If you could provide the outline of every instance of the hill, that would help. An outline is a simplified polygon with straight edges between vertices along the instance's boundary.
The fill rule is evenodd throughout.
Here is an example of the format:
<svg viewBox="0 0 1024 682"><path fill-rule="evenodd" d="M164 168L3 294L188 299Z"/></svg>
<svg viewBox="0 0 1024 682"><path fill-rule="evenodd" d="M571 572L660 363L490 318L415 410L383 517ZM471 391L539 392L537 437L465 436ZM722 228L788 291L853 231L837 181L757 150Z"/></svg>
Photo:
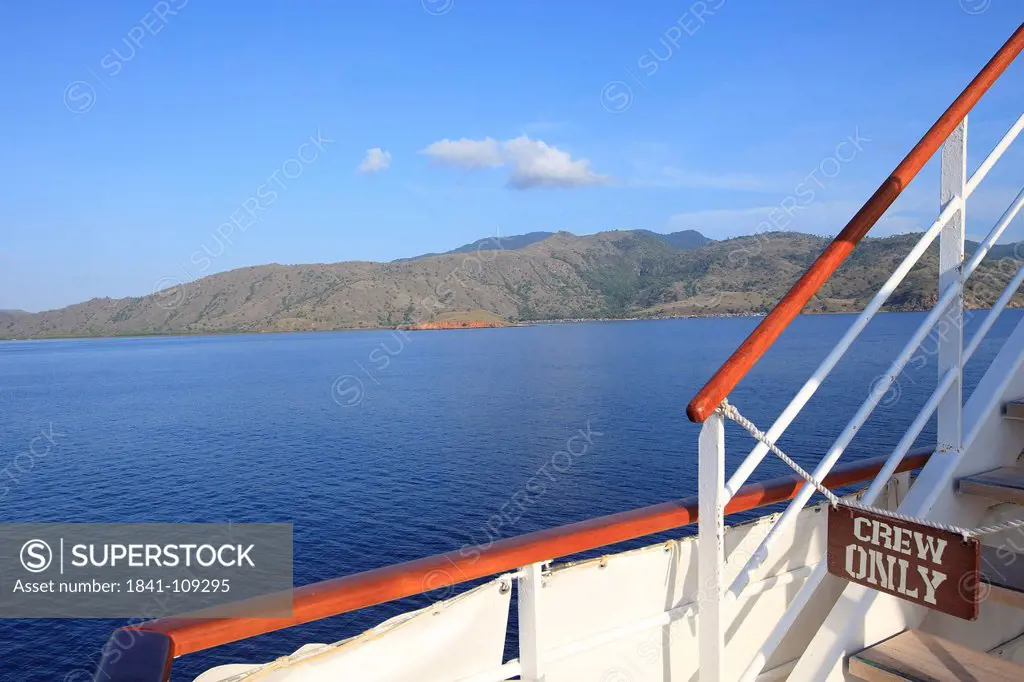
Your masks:
<svg viewBox="0 0 1024 682"><path fill-rule="evenodd" d="M685 230L668 234L656 233L645 230L635 231L661 240L671 245L681 249L695 249L715 241L707 237L695 230Z"/></svg>
<svg viewBox="0 0 1024 682"><path fill-rule="evenodd" d="M800 233L767 233L705 243L695 248L679 248L663 235L643 231L614 231L579 237L562 231L514 249L482 251L470 250L387 263L353 262L311 265L265 265L224 272L147 296L118 299L96 299L53 311L0 315L0 338L21 338L186 333L209 333L391 327L488 314L509 322L562 319L763 313L770 309L828 243L829 239ZM867 238L807 307L807 312L847 312L861 309L919 237L911 234L885 238ZM933 246L890 299L889 310L929 309L937 298L937 245ZM991 304L1016 270L1017 262L997 261L984 264L969 282L966 303L973 308ZM1024 300L1019 294L1012 303L1020 306Z"/></svg>
<svg viewBox="0 0 1024 682"><path fill-rule="evenodd" d="M441 255L476 252L483 250L519 250L550 237L556 233L538 231L524 234L504 237L498 236L480 239L443 253L429 253L410 258L398 259L394 262L421 259ZM687 230L666 234L653 232L646 230L634 231L665 242L673 246L683 249L697 248L713 241L695 230Z"/></svg>
<svg viewBox="0 0 1024 682"><path fill-rule="evenodd" d="M427 258L435 256L462 253L469 253L482 250L492 250L496 249L507 250L516 250L524 248L532 244L552 236L555 233L540 231L505 237L500 236L483 238L443 253L429 253L405 259L399 259L395 262Z"/></svg>
<svg viewBox="0 0 1024 682"><path fill-rule="evenodd" d="M0 329L2 329L5 324L12 324L19 317L30 314L25 311L19 310L14 310L4 309L0 311Z"/></svg>

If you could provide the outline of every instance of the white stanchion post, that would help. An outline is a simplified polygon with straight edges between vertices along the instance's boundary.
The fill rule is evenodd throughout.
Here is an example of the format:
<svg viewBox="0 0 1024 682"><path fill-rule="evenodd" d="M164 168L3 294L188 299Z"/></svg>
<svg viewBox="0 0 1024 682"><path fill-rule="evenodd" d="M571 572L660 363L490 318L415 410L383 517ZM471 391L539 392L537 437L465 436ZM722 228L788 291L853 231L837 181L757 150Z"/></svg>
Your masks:
<svg viewBox="0 0 1024 682"><path fill-rule="evenodd" d="M937 411L937 447L939 451L959 451L962 447L962 373L963 351L963 275L966 208L966 204L944 226L940 234L938 292L943 292L954 286L960 287L960 291L942 314L936 326L938 353L938 374L939 380L951 369L957 368L958 375L954 384L940 402ZM966 167L967 139L967 119L965 118L944 143L941 153L940 210L956 199L965 197L968 178Z"/></svg>
<svg viewBox="0 0 1024 682"><path fill-rule="evenodd" d="M543 682L544 678L541 656L541 627L539 615L539 608L542 595L542 583L543 563L538 562L523 568L517 584L518 594L517 600L519 628L519 659L521 667L521 680L533 682Z"/></svg>
<svg viewBox="0 0 1024 682"><path fill-rule="evenodd" d="M725 682L725 635L727 624L724 611L726 605L723 598L725 589L724 510L727 499L724 469L725 452L724 445L724 418L716 412L704 422L699 439L698 571L699 577L698 614L699 642L699 682Z"/></svg>

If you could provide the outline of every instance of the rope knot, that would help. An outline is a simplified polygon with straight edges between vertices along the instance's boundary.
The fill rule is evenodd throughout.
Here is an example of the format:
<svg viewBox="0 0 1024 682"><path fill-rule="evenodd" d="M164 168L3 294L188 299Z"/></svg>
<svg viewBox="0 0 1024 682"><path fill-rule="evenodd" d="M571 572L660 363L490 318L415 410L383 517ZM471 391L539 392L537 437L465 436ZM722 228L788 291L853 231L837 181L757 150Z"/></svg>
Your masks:
<svg viewBox="0 0 1024 682"><path fill-rule="evenodd" d="M723 399L721 403L715 408L715 412L726 418L739 422L743 418L735 407L727 399Z"/></svg>

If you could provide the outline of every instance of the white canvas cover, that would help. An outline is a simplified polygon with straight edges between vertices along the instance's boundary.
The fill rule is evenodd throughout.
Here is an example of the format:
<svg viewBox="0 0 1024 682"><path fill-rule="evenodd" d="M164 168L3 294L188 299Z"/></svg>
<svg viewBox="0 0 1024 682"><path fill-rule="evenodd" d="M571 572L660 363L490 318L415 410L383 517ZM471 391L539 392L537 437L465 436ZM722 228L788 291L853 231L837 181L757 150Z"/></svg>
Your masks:
<svg viewBox="0 0 1024 682"><path fill-rule="evenodd" d="M511 593L510 578L498 578L462 594L420 610L395 617L356 637L333 644L310 644L291 655L263 665L230 665L217 667L203 673L195 682L320 682L356 679L362 682L448 682L499 667L504 649Z"/></svg>

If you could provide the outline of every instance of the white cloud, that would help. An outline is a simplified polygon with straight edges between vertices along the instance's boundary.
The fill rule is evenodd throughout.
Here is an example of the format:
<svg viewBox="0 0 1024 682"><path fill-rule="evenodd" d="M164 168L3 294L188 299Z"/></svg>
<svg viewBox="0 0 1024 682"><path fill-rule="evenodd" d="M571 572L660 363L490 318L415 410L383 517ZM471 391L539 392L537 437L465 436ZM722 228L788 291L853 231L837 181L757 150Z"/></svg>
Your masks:
<svg viewBox="0 0 1024 682"><path fill-rule="evenodd" d="M938 180L936 172L935 177L923 178L907 188L882 218L871 234L891 228L892 232L925 230L936 218L939 212L938 197ZM1016 198L1019 188L1003 185L987 185L983 183L971 195L967 203L967 216L966 235L968 239L979 241L985 237ZM1018 214L1000 238L998 243L1010 243L1021 239L1024 234L1024 215ZM908 222L910 216L914 219L912 224Z"/></svg>
<svg viewBox="0 0 1024 682"><path fill-rule="evenodd" d="M380 172L389 168L391 161L391 153L378 148L367 149L365 158L358 167L358 171L362 173L367 173Z"/></svg>
<svg viewBox="0 0 1024 682"><path fill-rule="evenodd" d="M695 229L714 239L720 239L772 231L790 231L821 235L835 235L843 228L861 207L859 198L800 203L782 202L776 204L732 209L716 209L681 212L670 217L668 226L669 230ZM931 213L924 213L911 209L898 210L892 206L879 220L868 234L874 238L921 231L928 227L936 216Z"/></svg>
<svg viewBox="0 0 1024 682"><path fill-rule="evenodd" d="M505 162L501 146L496 140L489 137L482 140L473 140L465 138L458 140L443 139L428 146L421 152L432 157L437 161L462 166L467 168L490 167L499 167Z"/></svg>
<svg viewBox="0 0 1024 682"><path fill-rule="evenodd" d="M715 209L683 212L672 215L669 221L669 227L673 230L694 229L711 238L719 239L755 233L755 226L767 218L774 206L758 206L749 208L733 209Z"/></svg>
<svg viewBox="0 0 1024 682"><path fill-rule="evenodd" d="M860 206L854 201L821 201L803 205L789 206L789 210L777 204L735 209L721 209L694 211L675 214L670 218L669 228L673 230L696 229L708 237L719 239L772 231L792 231L823 235L835 235L843 228ZM871 234L879 236L923 229L913 217L895 214L886 219L884 227L880 224Z"/></svg>
<svg viewBox="0 0 1024 682"><path fill-rule="evenodd" d="M610 181L607 176L597 174L590 169L590 162L585 159L574 160L569 153L541 141L524 136L501 142L489 137L482 140L461 139L456 141L445 139L431 144L422 152L439 161L468 168L490 167L494 168L506 166L513 170L508 184L515 189L547 188L564 188L604 184Z"/></svg>
<svg viewBox="0 0 1024 682"><path fill-rule="evenodd" d="M589 167L589 161L585 159L573 160L568 152L562 151L539 140L534 140L524 135L504 143L506 154L514 169L510 185L519 189L526 189L536 187L575 187L608 183L608 177L593 172Z"/></svg>
<svg viewBox="0 0 1024 682"><path fill-rule="evenodd" d="M706 189L770 194L789 191L801 182L802 177L791 174L757 174L745 172L735 172L666 165L656 165L633 162L634 172L628 182L629 186L639 188L702 190Z"/></svg>

